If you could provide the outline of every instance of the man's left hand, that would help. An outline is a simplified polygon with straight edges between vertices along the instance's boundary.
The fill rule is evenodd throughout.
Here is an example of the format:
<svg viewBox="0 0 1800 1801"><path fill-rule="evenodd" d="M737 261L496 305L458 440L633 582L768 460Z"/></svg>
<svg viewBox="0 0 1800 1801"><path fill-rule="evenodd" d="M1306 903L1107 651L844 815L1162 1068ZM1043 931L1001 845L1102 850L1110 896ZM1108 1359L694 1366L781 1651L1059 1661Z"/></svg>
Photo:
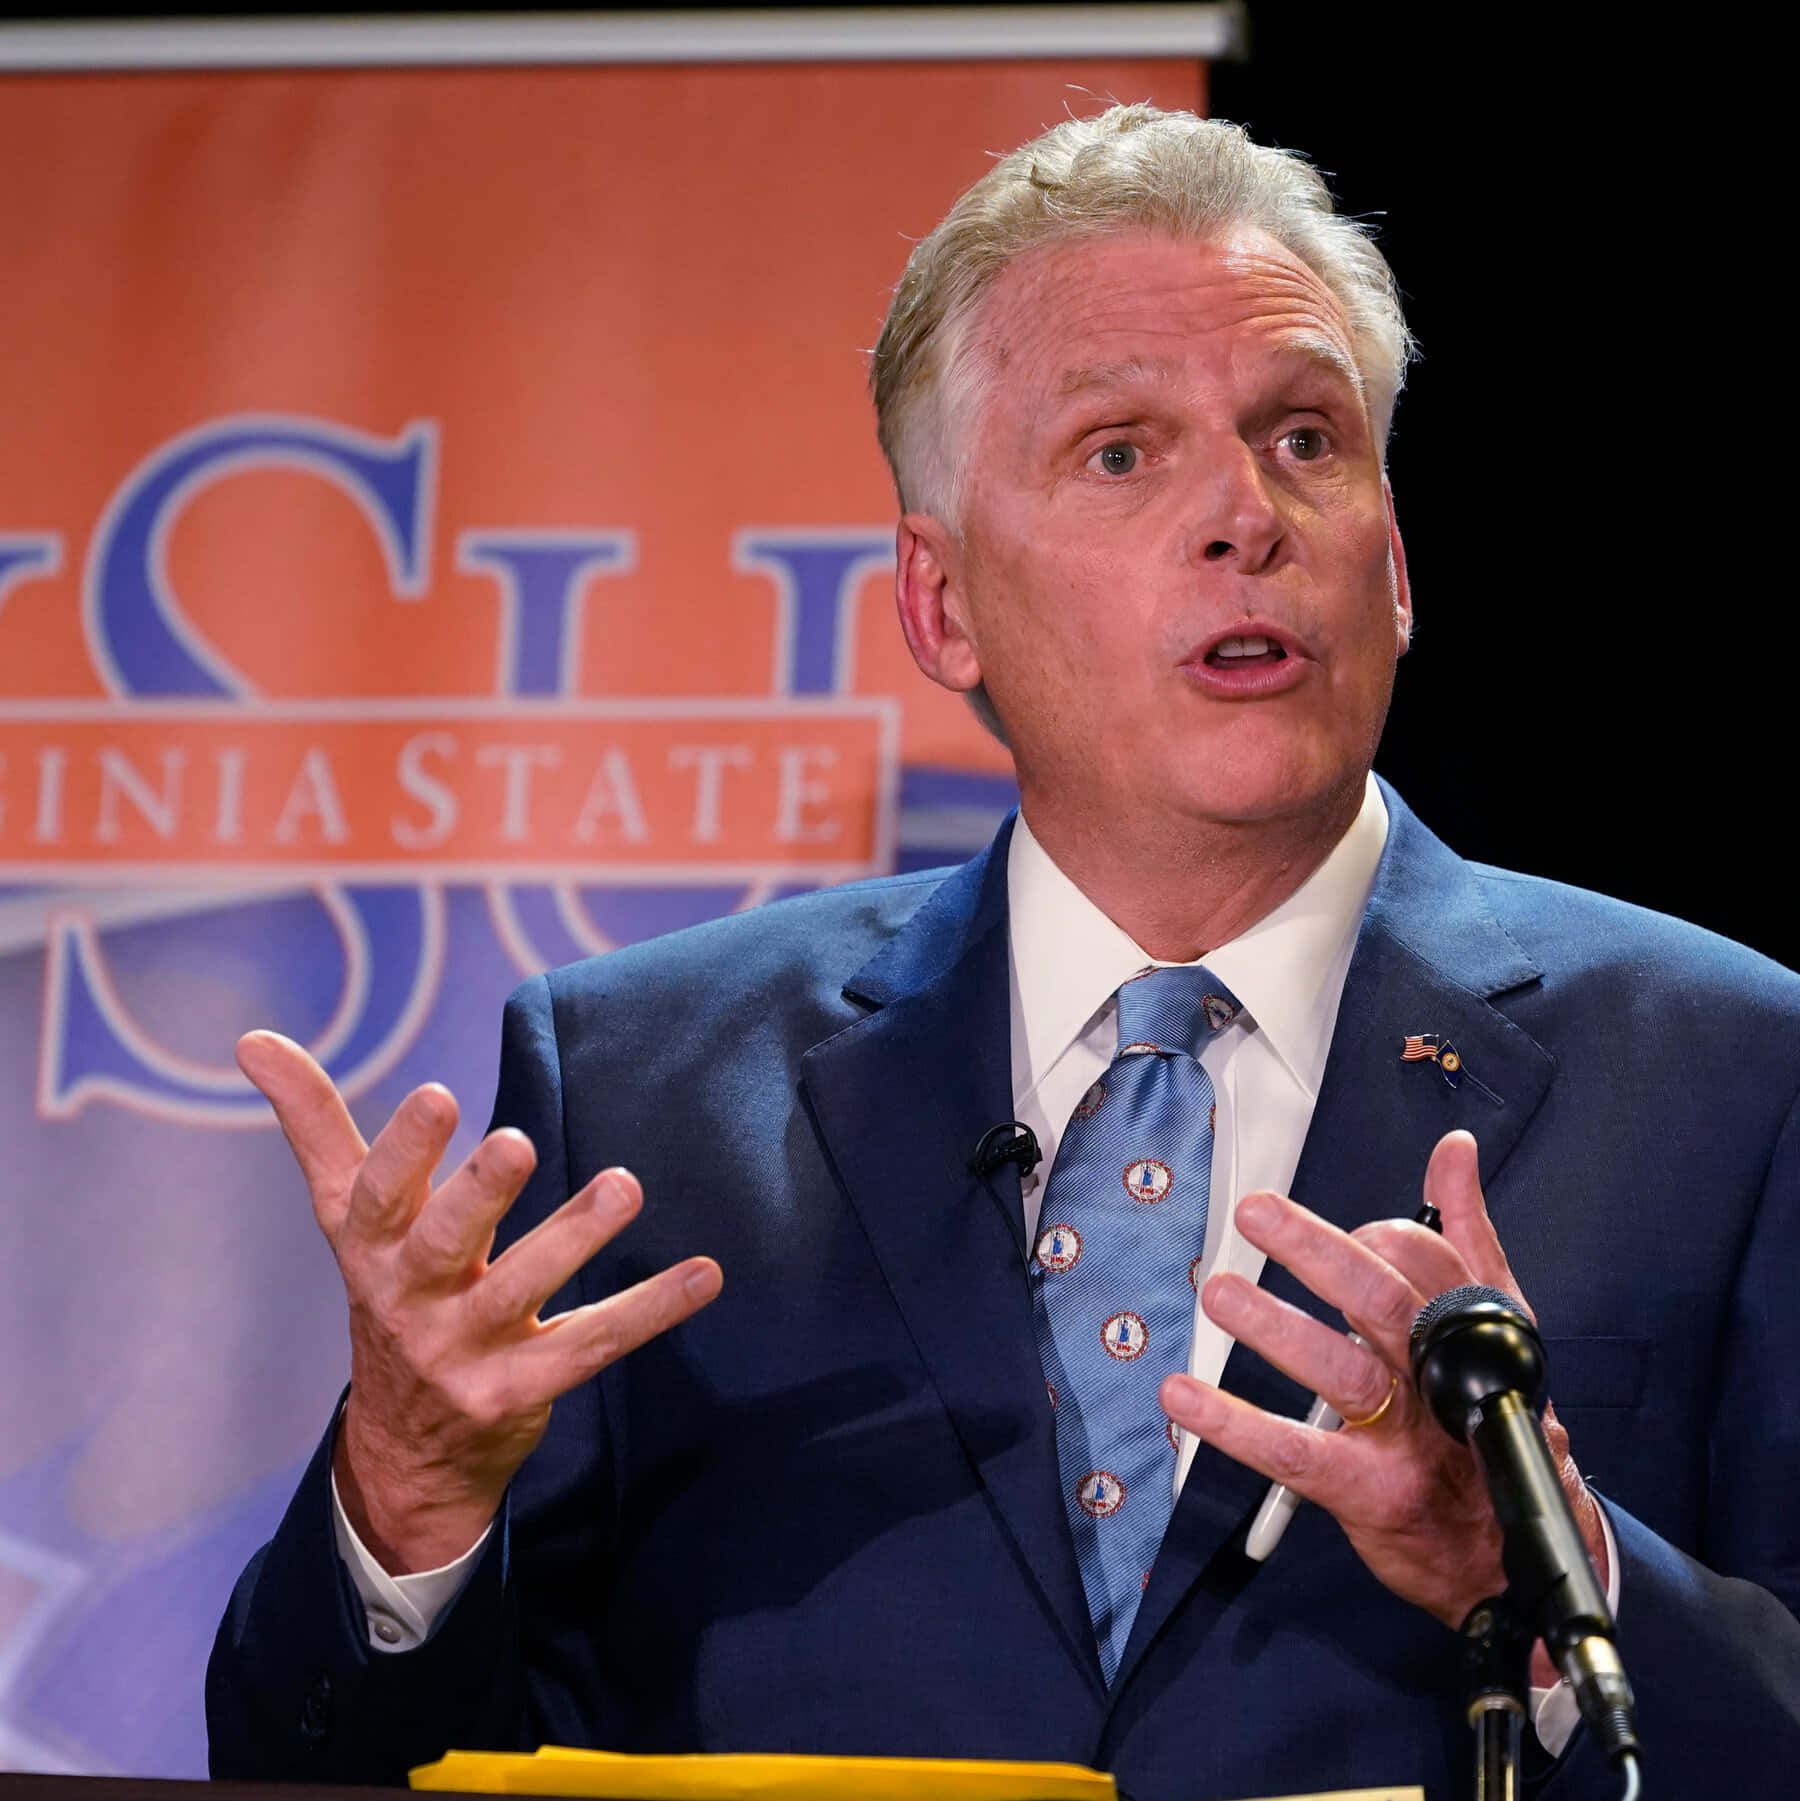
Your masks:
<svg viewBox="0 0 1800 1801"><path fill-rule="evenodd" d="M1233 1273L1216 1276L1205 1285L1202 1304L1214 1322L1308 1389L1324 1396L1349 1424L1331 1433L1277 1416L1184 1375L1165 1380L1160 1399L1172 1419L1224 1453L1323 1507L1337 1519L1359 1556L1385 1586L1456 1629L1476 1603L1505 1589L1500 1533L1476 1456L1444 1433L1411 1383L1409 1355L1410 1326L1428 1299L1472 1282L1499 1288L1525 1303L1484 1207L1474 1138L1459 1130L1437 1143L1424 1178L1424 1197L1442 1213L1443 1236L1405 1220L1373 1222L1347 1234L1292 1201L1267 1193L1244 1196L1235 1215L1245 1237L1345 1316L1363 1345ZM1570 1458L1567 1434L1548 1409L1543 1428L1600 1581L1608 1575L1597 1505ZM1545 1686L1556 1678L1540 1645L1534 1659L1533 1681Z"/></svg>

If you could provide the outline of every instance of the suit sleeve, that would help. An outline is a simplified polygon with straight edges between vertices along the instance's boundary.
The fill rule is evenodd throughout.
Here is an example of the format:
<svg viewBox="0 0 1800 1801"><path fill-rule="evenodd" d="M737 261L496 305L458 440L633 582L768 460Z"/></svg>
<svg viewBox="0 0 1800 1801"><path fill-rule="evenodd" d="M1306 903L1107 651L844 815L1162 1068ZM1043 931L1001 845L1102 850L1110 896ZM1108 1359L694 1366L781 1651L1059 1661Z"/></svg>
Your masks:
<svg viewBox="0 0 1800 1801"><path fill-rule="evenodd" d="M404 1785L408 1769L452 1749L527 1749L538 1743L514 1571L520 1482L516 1482L470 1582L423 1646L400 1655L375 1655L368 1648L364 1610L334 1543L329 1480L333 1432L326 1432L271 1542L257 1552L236 1585L215 1641L205 1681L211 1774L218 1778ZM506 1007L495 1124L520 1127L539 1153L535 1174L503 1223L496 1252L568 1198L559 1068L549 987L542 977L518 990ZM595 1480L604 1449L593 1429L600 1413L589 1392L578 1391L556 1404L549 1433L527 1468L545 1457L556 1480L579 1486ZM572 1283L545 1311L556 1312L583 1299ZM584 1558L593 1548L584 1543L563 1550Z"/></svg>
<svg viewBox="0 0 1800 1801"><path fill-rule="evenodd" d="M1709 1567L1746 1578L1776 1594L1792 1614L1800 1615L1800 1304L1795 1272L1800 1265L1800 1099L1795 1100L1772 1158L1759 1210L1741 1264L1719 1362L1718 1400L1709 1452L1706 1532L1698 1554Z"/></svg>
<svg viewBox="0 0 1800 1801"><path fill-rule="evenodd" d="M1796 1102L1776 1147L1743 1256L1717 1364L1717 1395L1709 1444L1707 1501L1699 1560L1683 1553L1608 1498L1621 1558L1619 1647L1637 1698L1648 1792L1774 1794L1787 1788L1800 1757L1800 1415L1800 1302L1792 1276L1800 1256L1800 1105ZM1618 1786L1583 1730L1544 1795L1559 1798L1611 1796Z"/></svg>

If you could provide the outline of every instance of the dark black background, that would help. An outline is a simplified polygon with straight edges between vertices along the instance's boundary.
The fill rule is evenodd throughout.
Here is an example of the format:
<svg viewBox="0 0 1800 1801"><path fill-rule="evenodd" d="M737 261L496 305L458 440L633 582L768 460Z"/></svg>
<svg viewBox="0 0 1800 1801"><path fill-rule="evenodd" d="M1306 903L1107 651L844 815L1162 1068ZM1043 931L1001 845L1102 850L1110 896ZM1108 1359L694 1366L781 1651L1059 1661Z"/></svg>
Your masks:
<svg viewBox="0 0 1800 1801"><path fill-rule="evenodd" d="M1424 352L1398 411L1391 462L1419 622L1378 764L1428 822L1464 854L1600 889L1695 920L1800 965L1800 908L1789 873L1799 638L1791 603L1796 445L1789 400L1795 284L1784 268L1795 211L1788 100L1766 95L1777 49L1748 8L1361 4L1250 0L1250 57L1214 66L1211 110L1314 159L1348 212L1376 218Z"/></svg>
<svg viewBox="0 0 1800 1801"><path fill-rule="evenodd" d="M1794 181L1787 131L1760 96L1774 48L1731 9L1255 4L1250 61L1214 68L1212 111L1306 152L1329 173L1342 208L1377 220L1424 352L1399 407L1390 461L1420 621L1377 766L1463 854L1593 887L1690 918L1800 964L1800 909L1788 871L1797 704L1790 551L1797 516L1785 450L1794 291L1780 264Z"/></svg>

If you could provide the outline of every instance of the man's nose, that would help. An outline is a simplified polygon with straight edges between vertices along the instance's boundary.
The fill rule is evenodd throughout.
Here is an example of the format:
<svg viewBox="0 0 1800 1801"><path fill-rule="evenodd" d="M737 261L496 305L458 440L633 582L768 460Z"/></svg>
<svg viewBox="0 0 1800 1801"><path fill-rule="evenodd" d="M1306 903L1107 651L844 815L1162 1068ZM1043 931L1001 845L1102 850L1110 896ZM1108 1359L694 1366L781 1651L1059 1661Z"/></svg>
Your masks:
<svg viewBox="0 0 1800 1801"><path fill-rule="evenodd" d="M1253 449L1240 441L1231 448L1210 459L1193 495L1187 540L1189 560L1202 565L1234 564L1245 574L1267 569L1278 553L1286 533L1286 520Z"/></svg>

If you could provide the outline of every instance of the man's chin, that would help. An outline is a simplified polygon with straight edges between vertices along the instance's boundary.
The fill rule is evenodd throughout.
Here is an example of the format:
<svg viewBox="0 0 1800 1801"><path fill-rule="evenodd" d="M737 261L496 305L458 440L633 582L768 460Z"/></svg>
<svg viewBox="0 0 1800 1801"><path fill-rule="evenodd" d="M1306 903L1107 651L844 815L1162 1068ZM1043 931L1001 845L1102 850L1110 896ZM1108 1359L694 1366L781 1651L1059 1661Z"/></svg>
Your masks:
<svg viewBox="0 0 1800 1801"><path fill-rule="evenodd" d="M1234 827L1250 830L1286 825L1302 831L1311 828L1337 836L1345 829L1361 803L1367 771L1359 766L1348 770L1340 765L1323 770L1315 766L1198 773L1192 782L1176 784L1173 796L1178 812L1197 826Z"/></svg>
<svg viewBox="0 0 1800 1801"><path fill-rule="evenodd" d="M1114 759L1109 767L1092 765L1021 772L1021 793L1034 830L1058 817L1075 833L1137 844L1161 838L1173 850L1175 840L1239 831L1248 835L1284 830L1301 842L1316 835L1327 850L1347 828L1361 803L1368 766L1333 746L1283 741L1275 745L1225 744L1215 737L1209 744L1184 744L1176 755L1157 757L1152 743L1138 756Z"/></svg>

